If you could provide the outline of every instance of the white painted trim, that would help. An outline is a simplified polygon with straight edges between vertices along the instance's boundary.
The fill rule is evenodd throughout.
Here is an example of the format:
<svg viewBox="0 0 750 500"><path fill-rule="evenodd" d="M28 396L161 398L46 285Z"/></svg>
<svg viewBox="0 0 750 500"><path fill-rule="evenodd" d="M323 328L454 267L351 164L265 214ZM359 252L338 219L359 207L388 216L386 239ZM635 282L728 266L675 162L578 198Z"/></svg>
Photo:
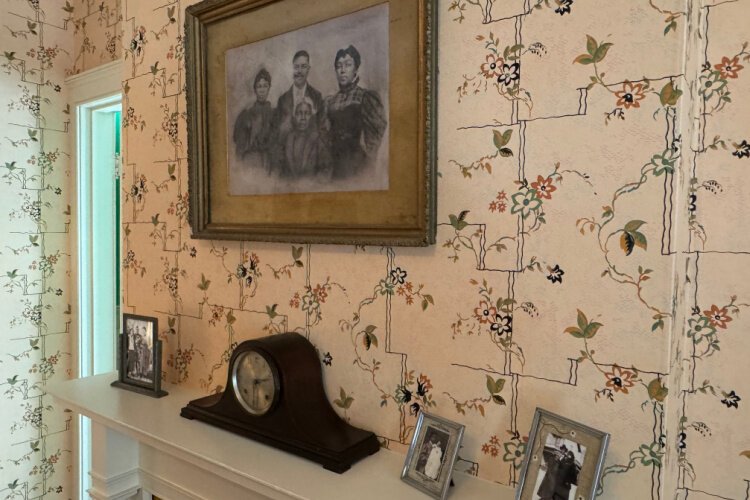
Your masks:
<svg viewBox="0 0 750 500"><path fill-rule="evenodd" d="M71 298L71 310L72 362L74 369L74 376L82 376L79 372L80 361L78 352L80 343L78 310L80 305L78 288L79 274L79 265L77 257L77 249L79 233L78 220L78 208L79 152L82 143L79 134L79 105L123 93L122 84L123 60L118 60L70 77L65 80L70 104L71 123L70 146L73 175L69 176L68 192L71 193L71 216L70 237L68 241L68 252L71 257L71 283L75 290ZM80 481L82 476L79 467L79 447L83 437L79 418L73 420L72 433L75 444L73 466L74 483L73 488L73 498L83 498Z"/></svg>
<svg viewBox="0 0 750 500"><path fill-rule="evenodd" d="M100 432L95 452L101 458L93 464L103 474L114 475L134 467L139 467L140 486L168 500L228 499L321 500L349 499L354 495L359 500L423 500L424 494L399 479L405 455L387 450L383 450L357 463L346 473L339 475L323 469L320 465L197 421L191 421L180 417L180 410L188 401L204 395L195 388L166 384L169 397L151 398L109 386L118 374L110 373L87 378L51 383L47 391L66 407L90 417ZM514 489L456 472L454 476L456 485L451 492L451 498L513 500Z"/></svg>
<svg viewBox="0 0 750 500"><path fill-rule="evenodd" d="M96 500L125 500L130 499L137 495L140 489L140 470L136 468L110 477L106 477L93 471L88 472L92 479L92 487L87 490L90 497Z"/></svg>
<svg viewBox="0 0 750 500"><path fill-rule="evenodd" d="M118 60L97 67L82 73L68 77L65 81L68 90L69 100L71 107L81 103L90 101L122 91L123 60Z"/></svg>

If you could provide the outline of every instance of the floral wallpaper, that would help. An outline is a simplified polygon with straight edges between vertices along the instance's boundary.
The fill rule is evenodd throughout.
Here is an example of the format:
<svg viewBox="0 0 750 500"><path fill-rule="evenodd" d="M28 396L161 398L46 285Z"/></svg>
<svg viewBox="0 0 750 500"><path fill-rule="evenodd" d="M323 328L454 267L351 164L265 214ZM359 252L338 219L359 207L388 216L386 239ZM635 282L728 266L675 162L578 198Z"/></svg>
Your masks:
<svg viewBox="0 0 750 500"><path fill-rule="evenodd" d="M331 403L349 422L375 431L385 447L405 454L419 412L425 409L467 425L458 468L501 484L516 485L534 408L540 406L613 434L602 480L601 498L750 498L750 433L744 430L748 417L747 318L750 290L745 278L750 242L742 209L750 200L750 190L741 180L750 162L750 85L748 35L739 20L750 14L750 0L512 0L439 0L439 245L421 249L304 245L192 240L186 217L188 200L183 22L188 0L121 0L119 13L100 15L108 3L78 1L67 14L76 37L73 73L107 61L109 37L119 34L124 64L123 275L124 311L158 317L164 346L164 379L212 392L223 390L230 350L244 339L291 330L305 334L318 348ZM15 200L37 200L19 188ZM26 2L3 0L26 13ZM51 252L34 247L38 260Z"/></svg>
<svg viewBox="0 0 750 500"><path fill-rule="evenodd" d="M56 405L44 389L51 380L70 377L70 334L69 229L71 214L69 191L70 171L69 129L70 113L63 79L72 61L72 8L64 3L34 0L0 0L0 105L4 113L0 123L0 208L2 243L0 250L0 284L3 296L0 305L2 340L0 350L0 495L2 499L70 498L72 494L72 441L69 430L73 414Z"/></svg>
<svg viewBox="0 0 750 500"><path fill-rule="evenodd" d="M114 61L122 57L122 43L121 0L66 0L66 6L72 10L75 56L72 67L68 72L75 74L94 68L102 64Z"/></svg>

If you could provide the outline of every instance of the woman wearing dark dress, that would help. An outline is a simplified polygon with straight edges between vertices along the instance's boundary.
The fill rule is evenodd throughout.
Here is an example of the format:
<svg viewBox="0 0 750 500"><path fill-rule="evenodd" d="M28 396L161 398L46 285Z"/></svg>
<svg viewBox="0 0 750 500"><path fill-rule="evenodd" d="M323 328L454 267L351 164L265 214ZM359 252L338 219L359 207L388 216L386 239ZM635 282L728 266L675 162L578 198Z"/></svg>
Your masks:
<svg viewBox="0 0 750 500"><path fill-rule="evenodd" d="M271 86L271 77L267 70L261 69L255 76L253 87L256 99L253 105L243 110L236 119L233 131L233 139L236 149L237 158L244 164L262 167L267 170L269 166L268 154L270 146L271 123L274 111L268 99Z"/></svg>
<svg viewBox="0 0 750 500"><path fill-rule="evenodd" d="M387 122L383 105L377 92L360 87L358 73L361 62L361 57L357 49L352 45L337 52L334 65L340 90L335 94L326 98L326 110L329 146L332 169L332 179L344 179L358 174L368 166L376 156L387 127Z"/></svg>

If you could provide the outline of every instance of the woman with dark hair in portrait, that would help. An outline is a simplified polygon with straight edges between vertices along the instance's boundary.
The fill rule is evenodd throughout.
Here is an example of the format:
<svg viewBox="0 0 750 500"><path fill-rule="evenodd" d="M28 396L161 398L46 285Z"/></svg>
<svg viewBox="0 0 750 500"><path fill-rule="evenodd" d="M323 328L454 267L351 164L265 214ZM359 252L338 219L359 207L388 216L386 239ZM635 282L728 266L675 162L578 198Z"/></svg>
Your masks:
<svg viewBox="0 0 750 500"><path fill-rule="evenodd" d="M233 131L233 139L236 149L236 154L239 160L248 165L269 169L269 160L268 156L271 125L274 111L268 99L271 86L271 76L266 69L260 69L255 77L253 84L253 91L255 95L255 101L252 106L244 109L236 119Z"/></svg>
<svg viewBox="0 0 750 500"><path fill-rule="evenodd" d="M376 156L387 126L384 107L377 92L360 87L358 74L361 62L360 52L352 45L338 51L335 57L334 65L340 91L326 98L326 111L328 131L328 138L332 168L332 179L343 179L358 174L371 163Z"/></svg>

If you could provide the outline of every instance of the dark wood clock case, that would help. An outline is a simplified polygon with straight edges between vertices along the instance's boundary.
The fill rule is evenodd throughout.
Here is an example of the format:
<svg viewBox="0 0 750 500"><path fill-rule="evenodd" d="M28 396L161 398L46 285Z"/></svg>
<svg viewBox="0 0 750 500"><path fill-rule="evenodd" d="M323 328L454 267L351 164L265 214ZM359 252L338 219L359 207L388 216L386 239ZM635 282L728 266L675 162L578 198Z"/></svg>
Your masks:
<svg viewBox="0 0 750 500"><path fill-rule="evenodd" d="M353 426L341 419L331 406L324 390L321 365L314 347L305 337L296 333L285 333L243 342L237 346L230 359L226 390L222 393L211 395L191 401L181 410L181 416L190 419L196 419L322 464L327 469L337 473L344 473L355 462L378 451L379 442L373 433ZM237 400L232 386L232 368L237 357L248 350L258 350L278 369L280 390L277 400L269 411L261 416L254 416L245 411Z"/></svg>

